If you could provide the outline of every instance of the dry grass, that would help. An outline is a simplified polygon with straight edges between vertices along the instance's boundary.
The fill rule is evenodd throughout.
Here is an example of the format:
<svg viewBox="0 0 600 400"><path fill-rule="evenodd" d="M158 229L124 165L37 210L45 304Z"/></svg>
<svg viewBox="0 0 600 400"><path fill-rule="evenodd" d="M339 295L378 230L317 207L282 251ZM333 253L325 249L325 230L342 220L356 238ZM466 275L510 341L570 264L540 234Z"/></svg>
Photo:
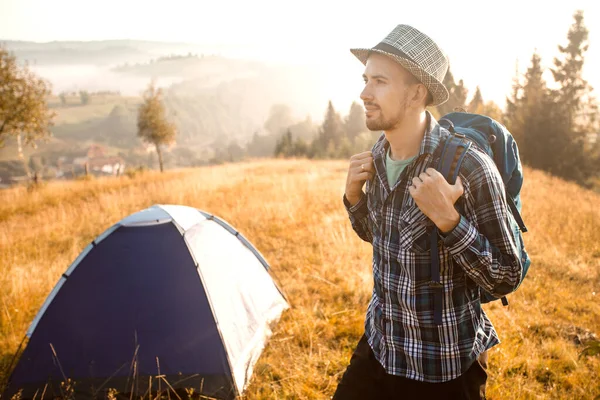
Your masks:
<svg viewBox="0 0 600 400"><path fill-rule="evenodd" d="M52 97L48 99L48 104L57 114L54 122L57 126L64 124L76 124L100 118L104 118L108 116L114 107L119 104L128 107L136 105L141 102L141 98L137 97L128 97L116 95L92 95L90 98L90 103L86 105L82 105L79 95L75 96L67 96L67 106L62 106L58 97Z"/></svg>
<svg viewBox="0 0 600 400"><path fill-rule="evenodd" d="M6 367L33 317L61 274L90 241L124 216L157 203L190 205L213 213L229 222L251 240L266 257L287 293L293 307L284 314L256 369L245 399L327 399L332 394L363 328L364 315L372 286L370 272L371 246L358 239L352 230L341 202L347 163L339 161L312 162L304 160L269 161L146 174L135 177L49 184L32 193L20 188L0 192L0 306L0 367ZM488 393L492 399L594 399L600 392L600 356L579 357L585 340L600 332L600 196L528 168L523 196L525 220L530 230L525 237L533 261L529 276L520 290L510 296L511 305L507 308L494 304L486 307L503 341L491 351Z"/></svg>

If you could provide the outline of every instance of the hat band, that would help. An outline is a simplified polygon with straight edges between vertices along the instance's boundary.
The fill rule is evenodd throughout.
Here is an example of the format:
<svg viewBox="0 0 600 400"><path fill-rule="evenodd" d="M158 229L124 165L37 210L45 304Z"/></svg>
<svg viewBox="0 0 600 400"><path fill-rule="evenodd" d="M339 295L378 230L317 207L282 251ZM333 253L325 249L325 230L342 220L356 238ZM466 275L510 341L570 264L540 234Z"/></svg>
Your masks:
<svg viewBox="0 0 600 400"><path fill-rule="evenodd" d="M378 43L373 49L381 50L406 59L416 64L416 62L409 56L405 53L399 49L393 46L383 42Z"/></svg>

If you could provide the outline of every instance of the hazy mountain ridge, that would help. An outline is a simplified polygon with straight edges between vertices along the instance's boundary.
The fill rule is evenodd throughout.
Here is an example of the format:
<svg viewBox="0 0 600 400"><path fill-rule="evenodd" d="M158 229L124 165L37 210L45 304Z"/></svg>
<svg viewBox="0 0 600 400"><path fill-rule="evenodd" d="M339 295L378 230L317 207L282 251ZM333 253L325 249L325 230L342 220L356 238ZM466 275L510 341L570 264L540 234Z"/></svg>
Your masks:
<svg viewBox="0 0 600 400"><path fill-rule="evenodd" d="M319 80L315 77L318 71L296 66L272 66L256 61L230 58L220 55L199 53L183 44L170 44L123 40L94 42L55 42L43 43L8 41L3 44L23 62L28 55L41 55L34 64L29 60L31 70L51 82L55 96L48 102L58 115L51 129L53 136L48 143L40 142L38 148L25 150L25 156L43 156L49 164L66 154L83 152L92 143L102 144L112 154L128 154L140 148L141 143L136 134L137 107L141 102L141 94L153 78L165 92L164 100L169 117L174 121L178 129L176 148L186 148L194 151L198 160L208 161L214 152L231 145L243 146L257 134L265 134L263 126L273 104L288 104L298 122L310 114L323 115L327 98L318 101ZM7 161L17 159L16 143L8 140L4 149L0 149L0 159ZM90 92L90 104L83 104L79 94L80 90ZM98 94L107 91L114 94Z"/></svg>
<svg viewBox="0 0 600 400"><path fill-rule="evenodd" d="M195 51L199 49L197 45L130 40L80 41L67 41L37 42L6 40L0 39L0 43L15 54L18 59L37 65L78 64L111 65L135 60L139 61L165 54Z"/></svg>

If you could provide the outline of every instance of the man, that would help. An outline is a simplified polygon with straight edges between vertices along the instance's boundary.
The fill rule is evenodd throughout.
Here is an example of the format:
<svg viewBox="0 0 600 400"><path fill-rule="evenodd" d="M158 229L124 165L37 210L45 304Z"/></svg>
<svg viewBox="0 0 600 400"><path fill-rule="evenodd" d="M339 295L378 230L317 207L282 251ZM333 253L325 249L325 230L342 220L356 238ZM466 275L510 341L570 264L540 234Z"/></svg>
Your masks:
<svg viewBox="0 0 600 400"><path fill-rule="evenodd" d="M496 332L478 300L480 287L500 298L518 287L522 270L514 235L511 230L502 180L492 160L472 145L465 157L456 183L451 186L435 168L439 154L435 150L449 132L441 127L425 107L442 104L450 97L442 82L448 67L447 57L431 38L410 26L399 25L380 43L372 49L351 49L352 53L366 66L364 73L365 86L361 95L366 111L366 124L371 131L384 131L372 151L354 155L349 164L344 200L353 228L362 239L372 243L374 287L365 322L365 331L337 388L334 399L485 399L487 350L499 343ZM430 232L434 225L438 227L442 307L441 324L434 320L435 289L430 272Z"/></svg>

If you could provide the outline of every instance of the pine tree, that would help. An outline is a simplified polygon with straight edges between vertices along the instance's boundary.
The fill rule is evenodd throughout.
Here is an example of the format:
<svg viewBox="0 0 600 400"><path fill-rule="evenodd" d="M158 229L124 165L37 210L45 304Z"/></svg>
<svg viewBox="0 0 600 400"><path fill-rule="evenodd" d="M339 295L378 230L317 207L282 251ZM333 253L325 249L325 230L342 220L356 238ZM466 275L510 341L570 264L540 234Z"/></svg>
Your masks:
<svg viewBox="0 0 600 400"><path fill-rule="evenodd" d="M519 146L523 141L523 126L522 115L519 101L522 96L522 86L520 78L518 59L515 68L515 74L513 81L511 97L506 97L506 111L502 119L503 124L506 126L513 136Z"/></svg>
<svg viewBox="0 0 600 400"><path fill-rule="evenodd" d="M345 120L345 127L346 135L349 141L353 143L358 136L362 133L368 131L366 125L366 121L364 109L359 103L353 102L351 105L349 113Z"/></svg>
<svg viewBox="0 0 600 400"><path fill-rule="evenodd" d="M447 89L449 93L449 97L448 101L438 106L437 107L438 113L442 116L454 110L456 101L454 94L456 85L452 72L449 68L442 82Z"/></svg>
<svg viewBox="0 0 600 400"><path fill-rule="evenodd" d="M470 113L483 114L484 102L481 92L481 91L479 86L478 85L472 99L467 108L467 111Z"/></svg>
<svg viewBox="0 0 600 400"><path fill-rule="evenodd" d="M336 157L336 150L341 145L343 137L345 136L344 125L340 116L335 110L330 100L329 102L324 121L319 131L318 137L313 142L311 152L313 156L318 158L327 157Z"/></svg>
<svg viewBox="0 0 600 400"><path fill-rule="evenodd" d="M340 145L342 139L345 135L343 122L339 114L335 110L331 101L329 101L325 119L322 126L322 132L326 142L333 142L336 147Z"/></svg>
<svg viewBox="0 0 600 400"><path fill-rule="evenodd" d="M443 80L443 83L446 87L449 93L449 97L448 101L436 107L440 116L443 116L451 112L463 110L466 108L466 103L468 91L465 87L462 78L457 85L453 75L449 67L449 69Z"/></svg>
<svg viewBox="0 0 600 400"><path fill-rule="evenodd" d="M516 143L520 146L520 154L524 161L533 167L548 170L557 158L561 157L561 146L560 141L552 127L554 117L552 113L554 106L548 95L548 89L543 77L543 71L540 55L533 53L531 63L525 75L525 81L522 87L522 95L517 103L522 132L521 141Z"/></svg>
<svg viewBox="0 0 600 400"><path fill-rule="evenodd" d="M564 177L583 182L592 171L586 165L585 141L587 133L591 128L589 124L589 114L598 112L592 107L587 107L591 97L592 87L582 78L582 70L584 63L584 54L588 48L588 31L583 22L583 11L577 11L574 15L574 22L570 28L567 37L569 43L565 46L558 46L561 55L554 59L555 68L551 69L554 79L558 84L560 88L552 92L553 100L556 105L554 114L558 117L553 128L559 131L562 136L559 145L564 144L563 155L556 163L552 172Z"/></svg>
<svg viewBox="0 0 600 400"><path fill-rule="evenodd" d="M458 109L458 110L467 108L466 107L466 102L468 94L468 90L465 86L463 80L461 79L458 84L455 88L454 92L455 102L455 107L453 111Z"/></svg>
<svg viewBox="0 0 600 400"><path fill-rule="evenodd" d="M484 104L482 109L481 114L489 117L499 122L501 122L503 117L503 113L501 108L493 101L489 101Z"/></svg>
<svg viewBox="0 0 600 400"><path fill-rule="evenodd" d="M275 157L290 157L293 153L293 136L291 130L287 129L286 133L282 135L276 144L274 153Z"/></svg>

